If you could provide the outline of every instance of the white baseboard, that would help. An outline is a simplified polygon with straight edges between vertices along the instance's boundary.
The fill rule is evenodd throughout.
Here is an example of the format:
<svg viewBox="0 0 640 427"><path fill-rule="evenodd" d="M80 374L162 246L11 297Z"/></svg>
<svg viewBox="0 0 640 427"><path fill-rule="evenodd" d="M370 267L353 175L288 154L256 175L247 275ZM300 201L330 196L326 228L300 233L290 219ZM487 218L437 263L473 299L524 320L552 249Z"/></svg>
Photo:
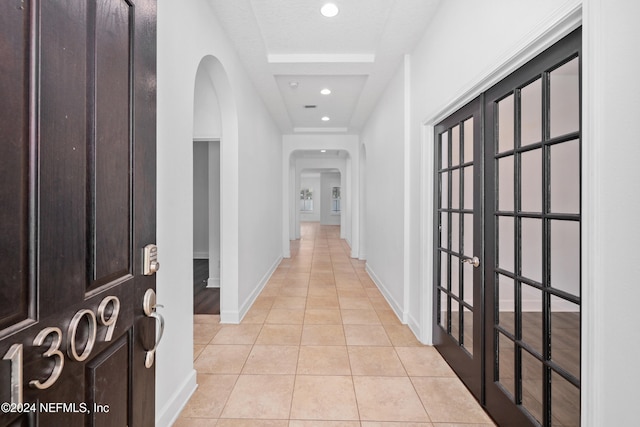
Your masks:
<svg viewBox="0 0 640 427"><path fill-rule="evenodd" d="M388 290L384 284L371 268L368 262L365 267L366 272L368 273L370 277L379 289L382 294L387 301L394 312L400 321L404 324L406 324L403 318L403 311L397 301L393 298Z"/></svg>
<svg viewBox="0 0 640 427"><path fill-rule="evenodd" d="M220 319L220 323L223 324L239 324L241 319L238 311L225 311L221 310Z"/></svg>
<svg viewBox="0 0 640 427"><path fill-rule="evenodd" d="M207 281L207 288L220 288L220 278L208 278Z"/></svg>
<svg viewBox="0 0 640 427"><path fill-rule="evenodd" d="M156 413L156 427L170 427L175 423L181 412L197 388L198 386L196 376L196 371L192 370L190 374L177 389L163 408L157 408Z"/></svg>
<svg viewBox="0 0 640 427"><path fill-rule="evenodd" d="M420 322L411 315L407 313L406 318L407 316L407 324L411 330L417 338L422 344L428 345L425 340L422 333L422 330L420 326Z"/></svg>
<svg viewBox="0 0 640 427"><path fill-rule="evenodd" d="M239 313L237 313L239 323L249 310L268 282L272 275L275 271L281 262L283 258L282 256L279 256L272 265L259 282L251 294L240 307Z"/></svg>

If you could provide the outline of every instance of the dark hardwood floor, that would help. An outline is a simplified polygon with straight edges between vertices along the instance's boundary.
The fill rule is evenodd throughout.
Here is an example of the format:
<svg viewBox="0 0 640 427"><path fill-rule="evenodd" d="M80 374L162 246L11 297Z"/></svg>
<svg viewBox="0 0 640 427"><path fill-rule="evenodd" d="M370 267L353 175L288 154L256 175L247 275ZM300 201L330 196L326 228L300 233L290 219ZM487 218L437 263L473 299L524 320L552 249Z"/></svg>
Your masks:
<svg viewBox="0 0 640 427"><path fill-rule="evenodd" d="M207 280L209 276L208 259L194 259L194 314L220 314L220 288L207 288Z"/></svg>

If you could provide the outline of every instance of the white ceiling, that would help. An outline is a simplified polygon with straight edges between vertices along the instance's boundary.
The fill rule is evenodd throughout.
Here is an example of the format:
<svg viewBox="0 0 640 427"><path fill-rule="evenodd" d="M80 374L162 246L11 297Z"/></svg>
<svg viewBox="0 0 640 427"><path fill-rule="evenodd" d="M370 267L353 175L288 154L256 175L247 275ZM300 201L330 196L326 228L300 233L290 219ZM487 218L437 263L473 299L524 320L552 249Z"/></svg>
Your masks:
<svg viewBox="0 0 640 427"><path fill-rule="evenodd" d="M269 110L284 133L316 133L321 132L358 133L366 121L372 109L402 60L404 54L411 52L429 24L440 0L210 0L215 13L232 42ZM335 18L326 18L320 14L321 6L330 1L339 6L340 12ZM329 88L333 92L326 96L319 93L322 88ZM329 121L321 121L322 116L330 117ZM317 108L304 108L314 104Z"/></svg>

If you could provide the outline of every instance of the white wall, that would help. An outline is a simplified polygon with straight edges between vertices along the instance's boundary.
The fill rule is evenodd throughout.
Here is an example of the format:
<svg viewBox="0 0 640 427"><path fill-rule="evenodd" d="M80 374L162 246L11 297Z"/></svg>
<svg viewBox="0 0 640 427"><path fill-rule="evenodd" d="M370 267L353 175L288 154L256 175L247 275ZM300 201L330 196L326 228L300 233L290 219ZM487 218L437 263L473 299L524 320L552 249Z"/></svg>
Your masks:
<svg viewBox="0 0 640 427"><path fill-rule="evenodd" d="M320 173L303 173L300 177L300 189L308 189L312 191L313 209L311 212L300 211L300 222L320 222L320 215L322 204L321 191L321 184ZM300 202L298 198L298 206L300 206ZM297 194L300 194L299 190Z"/></svg>
<svg viewBox="0 0 640 427"><path fill-rule="evenodd" d="M197 71L195 87L200 88L194 94L194 128L193 135L195 139L219 139L222 133L221 114L217 96L210 76L201 68Z"/></svg>
<svg viewBox="0 0 640 427"><path fill-rule="evenodd" d="M340 225L341 219L341 215L339 214L332 213L332 191L333 187L341 187L341 173L334 173L326 172L321 174L320 181L321 179L321 210L320 223L323 225Z"/></svg>
<svg viewBox="0 0 640 427"><path fill-rule="evenodd" d="M208 199L209 203L208 210L208 237L209 245L208 249L209 255L209 270L208 287L220 287L221 273L221 178L220 141L212 141L208 143L208 169L209 173L208 186Z"/></svg>
<svg viewBox="0 0 640 427"><path fill-rule="evenodd" d="M582 401L584 426L625 425L636 419L638 402L637 384L640 377L638 327L640 323L640 311L637 304L640 299L638 245L640 238L640 199L638 195L640 147L638 143L640 107L637 99L640 89L637 71L640 67L640 57L636 54L640 31L637 20L640 15L640 2L620 0L584 0L583 57L583 128L585 133L583 141L583 208L585 212L583 224L583 356Z"/></svg>
<svg viewBox="0 0 640 427"><path fill-rule="evenodd" d="M369 118L362 132L362 139L366 145L366 188L364 212L367 234L365 238L367 243L367 270L381 290L396 313L401 319L405 310L404 303L404 216L405 212L404 203L404 159L405 155L404 140L404 67L401 65L380 100L378 105Z"/></svg>
<svg viewBox="0 0 640 427"><path fill-rule="evenodd" d="M157 378L156 392L157 426L170 425L195 387L192 352L193 323L192 318L193 186L194 89L197 69L203 58L210 58L210 73L220 105L222 120L221 156L222 160L221 185L223 268L222 310L226 319L238 320L281 255L281 221L282 197L280 193L282 158L281 136L259 97L206 0L194 0L186 3L158 0L157 125L157 240L162 268L157 277L158 302L165 305L161 310L166 320L165 334L158 350L156 370ZM261 204L260 216L249 206L256 202ZM250 192L258 198L242 197Z"/></svg>
<svg viewBox="0 0 640 427"><path fill-rule="evenodd" d="M209 256L209 154L209 142L194 142L193 153L193 257L196 259L207 259Z"/></svg>

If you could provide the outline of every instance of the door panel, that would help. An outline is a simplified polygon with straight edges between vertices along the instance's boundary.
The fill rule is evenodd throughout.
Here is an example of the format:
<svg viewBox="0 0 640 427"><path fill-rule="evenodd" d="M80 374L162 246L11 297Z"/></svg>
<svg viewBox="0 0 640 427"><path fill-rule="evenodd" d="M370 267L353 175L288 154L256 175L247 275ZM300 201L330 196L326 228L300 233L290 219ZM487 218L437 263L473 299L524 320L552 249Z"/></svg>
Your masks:
<svg viewBox="0 0 640 427"><path fill-rule="evenodd" d="M24 321L34 315L29 303L33 291L29 273L29 189L33 182L29 174L30 155L29 124L30 104L29 100L30 88L29 76L30 62L29 56L31 23L29 14L16 9L16 2L0 1L0 30L2 34L0 53L3 59L0 65L0 91L3 99L0 103L0 134L3 140L0 146L0 158L2 162L0 169L0 206L0 235L2 239L0 250L0 301L4 301L0 306L0 330Z"/></svg>
<svg viewBox="0 0 640 427"><path fill-rule="evenodd" d="M486 407L500 425L580 425L580 419L580 189L580 85L580 30L576 30L485 93L486 160L485 227L487 261L485 272L486 293L485 318L486 356Z"/></svg>
<svg viewBox="0 0 640 427"><path fill-rule="evenodd" d="M4 1L0 6L0 87L9 100L0 106L1 151L0 218L1 247L0 352L0 402L13 402L13 410L0 412L0 425L58 426L101 425L149 426L154 424L154 368L145 368L146 350L154 347L155 320L143 314L142 300L146 290L155 288L155 277L142 275L142 247L155 241L155 0L106 0L80 1L74 0Z"/></svg>
<svg viewBox="0 0 640 427"><path fill-rule="evenodd" d="M435 279L434 312L438 313L434 328L434 341L438 349L447 359L453 368L477 398L481 399L482 333L482 266L476 267L469 263L476 255L481 256L482 247L481 186L482 173L481 124L481 102L479 97L437 126L435 130L437 143L436 155L437 163L436 195L435 234L438 238L434 263Z"/></svg>

